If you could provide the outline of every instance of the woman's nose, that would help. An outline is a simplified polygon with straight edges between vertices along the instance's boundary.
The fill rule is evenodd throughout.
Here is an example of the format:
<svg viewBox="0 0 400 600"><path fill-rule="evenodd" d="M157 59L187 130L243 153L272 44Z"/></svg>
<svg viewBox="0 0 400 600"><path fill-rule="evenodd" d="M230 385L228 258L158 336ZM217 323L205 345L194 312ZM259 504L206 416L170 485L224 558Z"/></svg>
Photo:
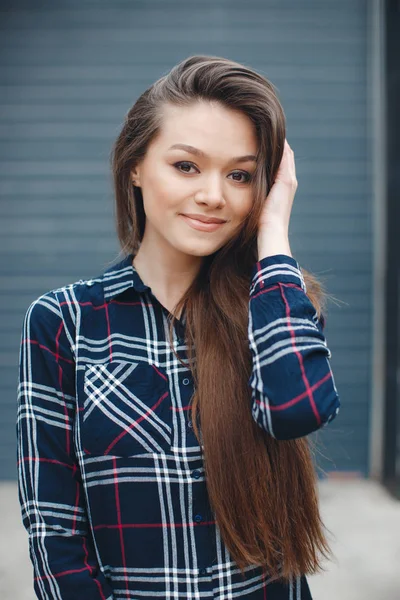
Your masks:
<svg viewBox="0 0 400 600"><path fill-rule="evenodd" d="M223 195L223 187L221 181L215 177L215 178L211 180L200 190L196 193L195 198L196 202L200 203L204 203L210 206L217 206L225 204L225 201Z"/></svg>

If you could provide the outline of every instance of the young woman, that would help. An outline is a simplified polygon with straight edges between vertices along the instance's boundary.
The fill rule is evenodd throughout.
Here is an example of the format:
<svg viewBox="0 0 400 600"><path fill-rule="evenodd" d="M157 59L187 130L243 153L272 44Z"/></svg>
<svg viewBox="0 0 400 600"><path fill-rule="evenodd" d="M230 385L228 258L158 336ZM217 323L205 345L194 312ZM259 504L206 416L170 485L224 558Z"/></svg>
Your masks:
<svg viewBox="0 0 400 600"><path fill-rule="evenodd" d="M306 575L321 570L321 556L331 556L318 508L315 467L307 435L327 425L338 413L340 402L329 363L331 355L323 333L326 296L319 281L301 268L291 253L288 236L289 221L297 184L293 152L285 139L285 116L271 82L247 67L220 57L193 56L181 62L144 92L130 110L112 152L118 234L124 257L93 280L81 280L43 294L28 307L23 324L20 359L18 434L19 491L24 525L28 529L36 595L42 599L212 599L303 600L311 598Z"/></svg>

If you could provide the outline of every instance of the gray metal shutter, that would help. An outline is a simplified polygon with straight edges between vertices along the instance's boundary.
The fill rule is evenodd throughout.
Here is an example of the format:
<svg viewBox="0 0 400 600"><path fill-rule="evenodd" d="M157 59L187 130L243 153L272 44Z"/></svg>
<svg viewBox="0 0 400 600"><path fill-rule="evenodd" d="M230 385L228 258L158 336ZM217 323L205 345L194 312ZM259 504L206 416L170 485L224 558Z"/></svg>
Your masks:
<svg viewBox="0 0 400 600"><path fill-rule="evenodd" d="M298 0L205 1L191 4L180 0L96 2L67 1L31 3L16 0L3 6L0 21L1 67L0 188L1 192L0 247L1 256L0 327L1 336L0 393L2 416L0 423L0 478L14 479L17 360L23 314L34 297L53 288L97 275L118 256L119 248L114 230L112 190L108 156L127 109L144 89L185 56L198 53L225 56L245 63L263 72L277 86L288 118L288 139L295 152L299 184L291 222L291 248L300 264L322 278L330 292L341 302L330 303L325 332L333 355L331 362L342 401L341 415L319 436L331 461L322 463L324 468L367 472L371 366L370 362L372 261L371 252L371 184L367 134L366 27L366 4L355 0Z"/></svg>

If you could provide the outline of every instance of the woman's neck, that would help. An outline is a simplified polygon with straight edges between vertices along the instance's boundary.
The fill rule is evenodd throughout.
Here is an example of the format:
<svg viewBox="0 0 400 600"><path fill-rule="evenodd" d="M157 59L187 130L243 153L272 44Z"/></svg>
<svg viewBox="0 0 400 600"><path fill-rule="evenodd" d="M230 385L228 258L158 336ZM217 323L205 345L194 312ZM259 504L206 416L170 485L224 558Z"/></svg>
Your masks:
<svg viewBox="0 0 400 600"><path fill-rule="evenodd" d="M152 242L144 236L141 244L133 259L133 264L137 271L143 282L150 287L154 296L158 299L161 304L171 312L174 307L192 283L200 268L203 258L189 255L180 252L170 246L161 248L159 244Z"/></svg>

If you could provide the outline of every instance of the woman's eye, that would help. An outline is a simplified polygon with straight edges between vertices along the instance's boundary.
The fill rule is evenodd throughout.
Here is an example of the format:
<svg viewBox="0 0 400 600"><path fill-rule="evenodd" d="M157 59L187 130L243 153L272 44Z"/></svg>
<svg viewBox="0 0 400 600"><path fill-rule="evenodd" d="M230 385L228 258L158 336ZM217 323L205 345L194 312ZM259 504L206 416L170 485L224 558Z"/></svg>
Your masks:
<svg viewBox="0 0 400 600"><path fill-rule="evenodd" d="M231 174L235 177L234 180L240 183L247 183L251 180L252 176L247 172L237 171ZM196 168L192 163L185 161L181 161L174 164L174 168L175 167L179 170L184 173L189 173L191 167Z"/></svg>
<svg viewBox="0 0 400 600"><path fill-rule="evenodd" d="M174 166L180 170L180 167L189 168L193 167L192 163L184 161L182 161L174 164ZM189 172L186 170L181 171L185 173Z"/></svg>
<svg viewBox="0 0 400 600"><path fill-rule="evenodd" d="M251 180L251 176L249 173L240 171L238 171L234 173L231 174L235 176L241 176L246 178L243 180L235 179L235 181L237 181L240 183L246 183L250 181Z"/></svg>

